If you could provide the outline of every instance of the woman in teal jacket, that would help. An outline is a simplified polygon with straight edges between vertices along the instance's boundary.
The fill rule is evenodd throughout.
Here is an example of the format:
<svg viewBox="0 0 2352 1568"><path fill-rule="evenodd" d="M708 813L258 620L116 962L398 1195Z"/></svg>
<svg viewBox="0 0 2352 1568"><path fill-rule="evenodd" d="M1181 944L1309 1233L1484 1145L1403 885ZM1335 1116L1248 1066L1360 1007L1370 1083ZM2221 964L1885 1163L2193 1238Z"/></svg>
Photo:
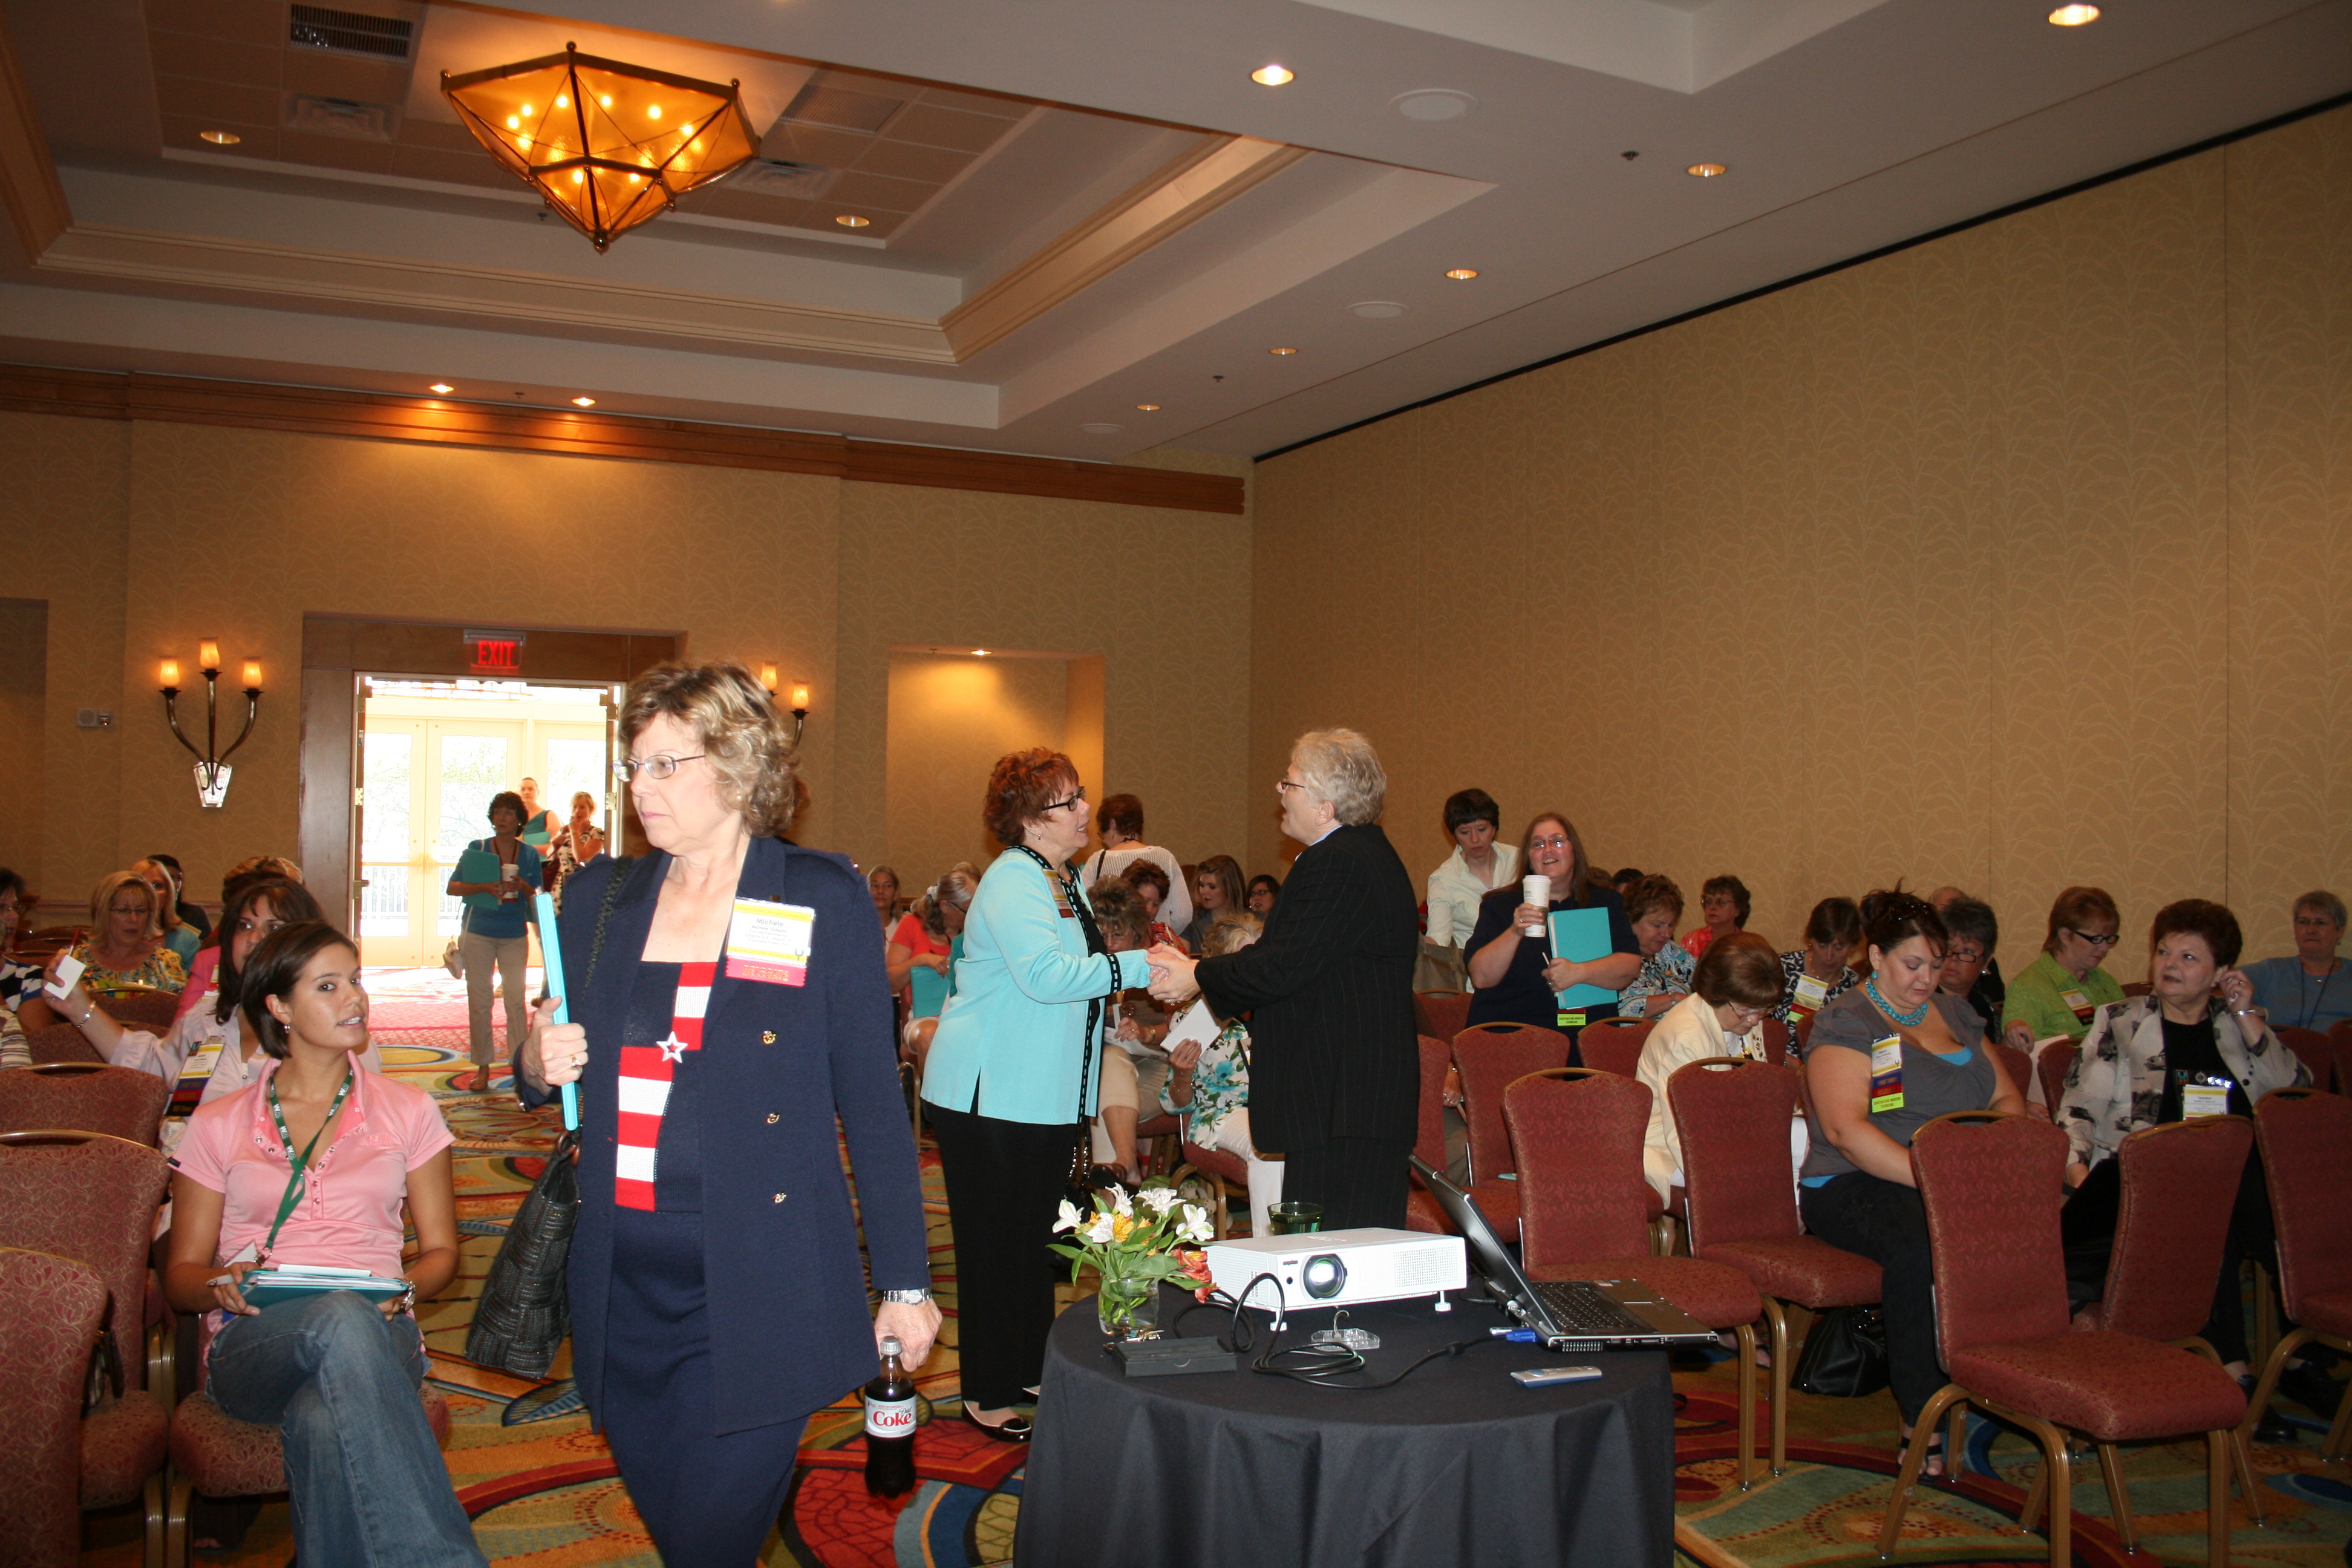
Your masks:
<svg viewBox="0 0 2352 1568"><path fill-rule="evenodd" d="M1042 1379L1044 1351L1054 1316L1052 1227L1097 1098L1103 1007L1112 992L1149 983L1149 967L1142 953L1108 954L1083 890L1066 865L1086 842L1089 815L1076 770L1066 754L1034 748L999 759L989 782L983 817L1006 849L983 875L966 918L955 993L941 1014L924 1068L922 1098L940 1151L957 1253L962 1392L965 1417L1003 1441L1026 1441L1031 1426L1011 1407Z"/></svg>

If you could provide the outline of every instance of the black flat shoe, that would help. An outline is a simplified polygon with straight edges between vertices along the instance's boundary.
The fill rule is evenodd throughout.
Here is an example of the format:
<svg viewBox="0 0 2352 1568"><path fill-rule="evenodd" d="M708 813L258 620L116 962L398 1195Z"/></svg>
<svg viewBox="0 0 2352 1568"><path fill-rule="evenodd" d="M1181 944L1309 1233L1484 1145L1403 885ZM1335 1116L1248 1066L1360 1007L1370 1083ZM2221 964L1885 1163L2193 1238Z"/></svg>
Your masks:
<svg viewBox="0 0 2352 1568"><path fill-rule="evenodd" d="M1013 1443L1026 1443L1031 1440L1033 1426L1029 1419L1015 1414L995 1426L983 1422L974 1415L967 1405L962 1413L966 1421L996 1440Z"/></svg>

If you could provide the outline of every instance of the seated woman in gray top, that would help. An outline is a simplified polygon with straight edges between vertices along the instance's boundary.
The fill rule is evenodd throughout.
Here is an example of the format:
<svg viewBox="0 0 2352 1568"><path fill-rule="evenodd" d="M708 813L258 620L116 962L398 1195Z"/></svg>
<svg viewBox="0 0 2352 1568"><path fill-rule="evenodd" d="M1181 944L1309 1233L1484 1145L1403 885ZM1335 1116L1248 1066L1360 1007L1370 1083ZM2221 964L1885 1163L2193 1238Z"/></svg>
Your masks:
<svg viewBox="0 0 2352 1568"><path fill-rule="evenodd" d="M1916 1130L1937 1116L1968 1110L2020 1113L2024 1099L1984 1047L1985 1022L1964 999L1937 990L1949 939L1933 906L1899 889L1869 893L1860 904L1872 968L1871 979L1822 1008L1812 1026L1805 1068L1812 1104L1811 1147L1802 1172L1801 1205L1807 1229L1832 1245L1881 1264L1890 1379L1907 1443L1912 1425L1945 1381L1939 1363L1927 1228L1907 1149ZM1928 1451L1928 1474L1943 1473L1940 1433Z"/></svg>

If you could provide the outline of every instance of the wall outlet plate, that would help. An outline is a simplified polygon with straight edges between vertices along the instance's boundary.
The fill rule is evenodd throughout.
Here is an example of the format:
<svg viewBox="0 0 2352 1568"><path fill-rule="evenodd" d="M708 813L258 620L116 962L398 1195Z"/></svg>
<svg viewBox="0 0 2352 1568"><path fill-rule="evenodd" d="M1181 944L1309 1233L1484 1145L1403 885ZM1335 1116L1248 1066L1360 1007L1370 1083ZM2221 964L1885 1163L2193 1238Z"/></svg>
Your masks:
<svg viewBox="0 0 2352 1568"><path fill-rule="evenodd" d="M84 729L112 729L114 713L110 710L93 709L78 709L76 714L77 727Z"/></svg>

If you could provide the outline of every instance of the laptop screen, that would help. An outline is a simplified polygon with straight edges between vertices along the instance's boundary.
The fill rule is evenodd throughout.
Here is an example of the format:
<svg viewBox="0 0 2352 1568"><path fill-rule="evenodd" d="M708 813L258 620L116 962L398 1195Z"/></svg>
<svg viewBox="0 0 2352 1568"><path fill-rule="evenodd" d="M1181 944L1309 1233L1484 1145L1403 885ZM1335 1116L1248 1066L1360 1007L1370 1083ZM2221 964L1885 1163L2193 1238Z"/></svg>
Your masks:
<svg viewBox="0 0 2352 1568"><path fill-rule="evenodd" d="M1531 1305L1537 1299L1531 1283L1486 1222L1471 1196L1415 1155L1410 1162L1466 1241L1481 1272L1506 1293Z"/></svg>

